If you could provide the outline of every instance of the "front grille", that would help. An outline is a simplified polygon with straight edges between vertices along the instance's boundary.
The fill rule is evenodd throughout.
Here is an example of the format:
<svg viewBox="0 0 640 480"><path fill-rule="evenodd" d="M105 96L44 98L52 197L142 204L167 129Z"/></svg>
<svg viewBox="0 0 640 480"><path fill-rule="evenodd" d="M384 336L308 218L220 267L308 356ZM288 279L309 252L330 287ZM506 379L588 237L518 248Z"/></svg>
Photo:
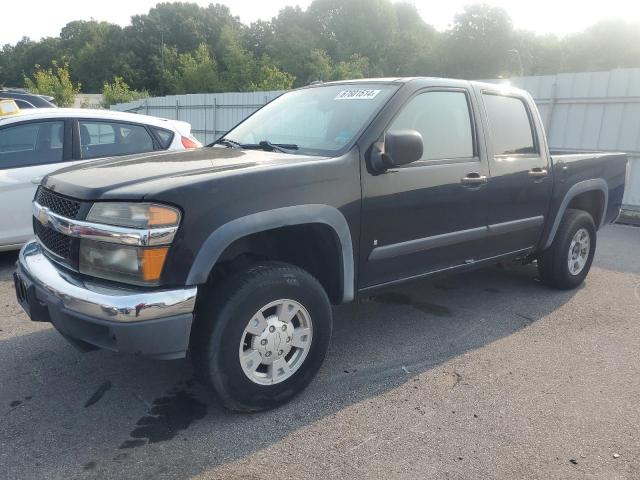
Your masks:
<svg viewBox="0 0 640 480"><path fill-rule="evenodd" d="M70 219L74 219L77 217L82 205L82 202L67 198L42 187L39 187L35 197L35 201L42 206L49 208L52 212Z"/></svg>
<svg viewBox="0 0 640 480"><path fill-rule="evenodd" d="M42 225L37 219L33 219L34 231L40 241L49 251L67 262L71 261L72 242L73 238L60 233L52 229Z"/></svg>

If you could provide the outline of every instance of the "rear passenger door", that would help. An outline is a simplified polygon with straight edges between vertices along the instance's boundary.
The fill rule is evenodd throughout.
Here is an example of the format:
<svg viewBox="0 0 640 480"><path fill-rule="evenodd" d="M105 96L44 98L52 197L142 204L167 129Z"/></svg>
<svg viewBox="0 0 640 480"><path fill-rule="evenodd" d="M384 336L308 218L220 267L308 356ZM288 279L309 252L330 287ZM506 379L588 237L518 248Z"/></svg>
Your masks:
<svg viewBox="0 0 640 480"><path fill-rule="evenodd" d="M84 160L148 152L156 149L156 144L150 131L144 125L122 122L94 119L79 119L77 125L77 133L74 137L74 145L75 157Z"/></svg>
<svg viewBox="0 0 640 480"><path fill-rule="evenodd" d="M478 92L484 106L491 177L488 185L489 213L488 219L489 229L489 245L492 255L504 254L534 247L540 239L551 196L552 182L549 173L550 169L542 125L536 110L532 108L525 97L483 89Z"/></svg>

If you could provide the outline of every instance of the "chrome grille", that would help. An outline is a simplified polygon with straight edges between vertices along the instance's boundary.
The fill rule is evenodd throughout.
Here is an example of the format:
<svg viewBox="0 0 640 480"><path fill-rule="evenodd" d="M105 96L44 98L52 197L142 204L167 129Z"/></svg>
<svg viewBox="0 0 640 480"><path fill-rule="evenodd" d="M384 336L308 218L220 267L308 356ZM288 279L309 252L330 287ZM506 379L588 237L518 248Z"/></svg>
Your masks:
<svg viewBox="0 0 640 480"><path fill-rule="evenodd" d="M39 204L50 209L52 212L67 218L75 219L79 213L82 203L60 195L42 187L39 187L34 200Z"/></svg>
<svg viewBox="0 0 640 480"><path fill-rule="evenodd" d="M34 231L40 241L49 251L67 262L71 260L71 252L72 238L47 227L42 225L36 218L33 222L34 227Z"/></svg>

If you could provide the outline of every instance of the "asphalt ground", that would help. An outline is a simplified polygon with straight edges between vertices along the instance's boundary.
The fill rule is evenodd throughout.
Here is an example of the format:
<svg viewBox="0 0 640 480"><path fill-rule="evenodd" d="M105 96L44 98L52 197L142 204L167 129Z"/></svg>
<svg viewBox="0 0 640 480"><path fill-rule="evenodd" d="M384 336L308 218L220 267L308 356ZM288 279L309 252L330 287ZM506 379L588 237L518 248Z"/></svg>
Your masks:
<svg viewBox="0 0 640 480"><path fill-rule="evenodd" d="M195 381L187 361L160 362L101 351L80 354L47 324L31 323L15 302L11 274L16 254L0 254L0 479L167 478L229 479L295 478L562 479L640 479L640 227L612 226L600 231L596 260L584 286L572 292L558 292L537 283L535 267L501 266L397 287L362 302L336 308L334 333L328 357L316 380L296 400L274 411L250 415L225 412Z"/></svg>

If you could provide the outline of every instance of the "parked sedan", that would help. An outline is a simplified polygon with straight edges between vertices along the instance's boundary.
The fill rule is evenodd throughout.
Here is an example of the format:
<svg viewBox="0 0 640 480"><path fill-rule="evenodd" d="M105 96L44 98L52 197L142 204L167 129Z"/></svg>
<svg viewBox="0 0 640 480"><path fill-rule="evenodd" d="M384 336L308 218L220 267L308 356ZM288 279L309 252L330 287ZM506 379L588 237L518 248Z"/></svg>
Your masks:
<svg viewBox="0 0 640 480"><path fill-rule="evenodd" d="M33 236L31 203L37 186L44 176L62 167L94 159L139 153L168 150L182 150L201 147L201 143L192 136L190 123L128 113L104 110L53 108L22 110L17 114L0 118L0 251L17 249Z"/></svg>
<svg viewBox="0 0 640 480"><path fill-rule="evenodd" d="M53 103L54 98L50 96L35 94L33 94L21 89L0 89L0 100L5 99L9 99L14 100L20 109L43 108L54 108L57 106Z"/></svg>

